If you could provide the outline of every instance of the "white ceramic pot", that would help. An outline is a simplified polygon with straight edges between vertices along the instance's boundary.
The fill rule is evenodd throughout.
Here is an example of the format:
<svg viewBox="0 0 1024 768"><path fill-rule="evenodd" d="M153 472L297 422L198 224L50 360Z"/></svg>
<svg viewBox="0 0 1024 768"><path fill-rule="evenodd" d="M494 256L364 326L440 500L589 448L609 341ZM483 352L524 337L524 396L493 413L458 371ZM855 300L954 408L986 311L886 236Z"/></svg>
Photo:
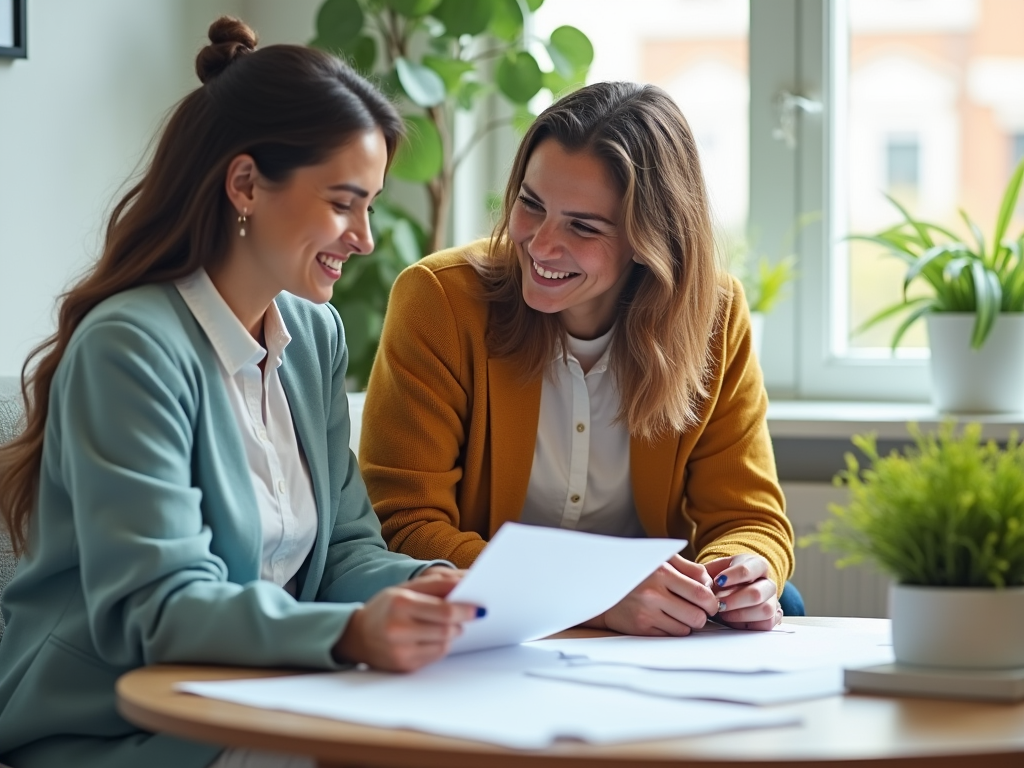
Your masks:
<svg viewBox="0 0 1024 768"><path fill-rule="evenodd" d="M765 318L764 312L751 312L750 317L751 325L752 345L756 356L759 360L761 355Z"/></svg>
<svg viewBox="0 0 1024 768"><path fill-rule="evenodd" d="M988 588L962 588L895 585L890 589L890 614L892 621L894 654L899 663L947 668L1000 669L1024 667L1024 587L1000 589Z"/></svg>
<svg viewBox="0 0 1024 768"><path fill-rule="evenodd" d="M980 350L971 349L970 342L975 320L975 313L933 313L926 316L931 354L931 372L933 401L940 412L957 413L1008 412L1024 412L1024 313L999 313L990 334Z"/></svg>

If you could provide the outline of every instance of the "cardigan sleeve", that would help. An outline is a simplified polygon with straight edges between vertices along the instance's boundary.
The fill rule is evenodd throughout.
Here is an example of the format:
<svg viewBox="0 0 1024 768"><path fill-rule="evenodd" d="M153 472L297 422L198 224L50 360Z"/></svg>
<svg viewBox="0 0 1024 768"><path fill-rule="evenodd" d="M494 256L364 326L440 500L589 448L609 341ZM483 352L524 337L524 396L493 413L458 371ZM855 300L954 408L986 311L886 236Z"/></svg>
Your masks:
<svg viewBox="0 0 1024 768"><path fill-rule="evenodd" d="M441 558L467 568L484 548L485 542L477 532L461 531L456 488L463 477L462 454L470 405L470 387L464 382L469 373L460 343L459 330L449 299L435 275L423 265L412 265L401 274L392 289L380 344L368 386L360 445L360 466L375 510L381 521L383 534L391 549L419 559Z"/></svg>
<svg viewBox="0 0 1024 768"><path fill-rule="evenodd" d="M784 512L785 502L777 477L774 456L766 420L768 401L759 364L753 351L749 313L741 285L734 279L721 332L722 374L718 391L713 393L708 420L689 457L686 469L687 479L684 498L685 512L696 525L695 547L698 562L749 552L764 556L770 564L769 577L775 582L780 593L794 566L793 530Z"/></svg>
<svg viewBox="0 0 1024 768"><path fill-rule="evenodd" d="M331 458L331 483L339 488L331 495L333 506L331 513L333 519L323 576L317 595L318 600L346 603L367 601L380 590L413 578L427 568L436 565L452 565L443 560L422 561L389 551L382 538L380 524L369 501L356 459L349 447L350 423L348 400L344 384L348 361L348 351L340 318L332 306L326 309L335 324L335 345L330 383L331 403L327 419L327 453Z"/></svg>

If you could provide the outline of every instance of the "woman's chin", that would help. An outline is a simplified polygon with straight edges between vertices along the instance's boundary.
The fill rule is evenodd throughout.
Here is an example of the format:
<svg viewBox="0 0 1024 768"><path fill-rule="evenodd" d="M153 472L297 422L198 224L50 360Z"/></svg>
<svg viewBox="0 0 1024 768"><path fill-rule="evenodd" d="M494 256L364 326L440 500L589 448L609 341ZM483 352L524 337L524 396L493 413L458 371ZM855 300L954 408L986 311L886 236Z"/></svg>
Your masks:
<svg viewBox="0 0 1024 768"><path fill-rule="evenodd" d="M524 302L533 310L546 314L554 314L559 312L564 308L561 302L552 301L549 297L539 296L533 295L529 290L524 290L523 295Z"/></svg>

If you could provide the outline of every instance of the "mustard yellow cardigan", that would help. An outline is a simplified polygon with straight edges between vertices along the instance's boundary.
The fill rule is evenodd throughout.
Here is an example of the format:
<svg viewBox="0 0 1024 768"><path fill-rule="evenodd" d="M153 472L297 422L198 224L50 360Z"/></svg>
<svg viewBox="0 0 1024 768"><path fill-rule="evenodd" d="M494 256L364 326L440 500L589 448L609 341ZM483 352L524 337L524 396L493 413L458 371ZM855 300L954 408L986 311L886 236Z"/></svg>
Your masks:
<svg viewBox="0 0 1024 768"><path fill-rule="evenodd" d="M421 559L445 559L468 568L503 522L517 520L524 504L533 459L543 377L525 383L512 360L489 356L485 338L489 310L476 272L465 260L466 248L487 249L487 240L433 255L404 270L394 285L365 402L359 464L390 549ZM726 286L726 318L709 342L713 357L710 391L698 426L651 441L630 440L630 466L635 504L640 522L649 536L687 538L691 543L686 555L700 562L749 551L766 557L779 591L793 570L793 531L786 517L765 417L767 404L760 368L752 353L749 314L739 283L732 278Z"/></svg>

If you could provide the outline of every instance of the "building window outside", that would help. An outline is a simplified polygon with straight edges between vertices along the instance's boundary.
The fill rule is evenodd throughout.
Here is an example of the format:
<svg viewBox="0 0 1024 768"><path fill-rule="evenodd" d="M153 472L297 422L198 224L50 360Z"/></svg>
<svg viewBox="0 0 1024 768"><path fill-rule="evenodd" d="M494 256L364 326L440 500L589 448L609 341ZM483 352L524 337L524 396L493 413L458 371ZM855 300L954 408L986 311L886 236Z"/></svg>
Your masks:
<svg viewBox="0 0 1024 768"><path fill-rule="evenodd" d="M903 195L910 197L916 197L919 180L919 168L920 146L916 136L897 136L890 136L886 146L887 186L889 193L898 198ZM900 200L901 204L910 201Z"/></svg>
<svg viewBox="0 0 1024 768"><path fill-rule="evenodd" d="M961 207L987 232L991 232L1007 177L1004 155L994 149L1016 141L1009 126L1021 118L1024 93L1024 48L1016 31L1024 27L1024 4L1010 0L858 0L846 3L849 41L848 83L847 164L839 166L834 183L848 184L848 218L837 234L873 232L899 222L900 215L881 193L888 192L915 215L943 225L965 237L969 236L958 212ZM850 244L845 270L832 271L848 296L846 316L831 318L842 327L836 354L885 358L898 318L862 333L853 333L869 316L900 298L905 266L871 243ZM923 322L904 337L901 347L909 353L925 354L927 339ZM872 155L885 157L882 163L869 162Z"/></svg>

